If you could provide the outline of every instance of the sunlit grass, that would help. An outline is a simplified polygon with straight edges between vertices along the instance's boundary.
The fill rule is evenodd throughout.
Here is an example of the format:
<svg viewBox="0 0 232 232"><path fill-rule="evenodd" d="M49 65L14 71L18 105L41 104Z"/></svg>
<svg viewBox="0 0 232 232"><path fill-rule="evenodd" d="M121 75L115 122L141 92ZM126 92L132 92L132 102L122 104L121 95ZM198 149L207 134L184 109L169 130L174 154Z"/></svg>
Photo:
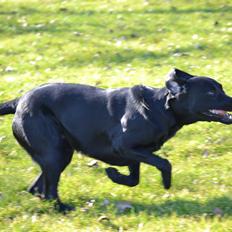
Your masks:
<svg viewBox="0 0 232 232"><path fill-rule="evenodd" d="M131 0L71 1L43 0L1 0L0 8L0 102L17 97L34 87L46 82L68 82L89 84L107 88L112 88L137 84L160 87L164 85L166 75L174 66L194 74L211 76L222 83L228 93L232 95L231 73L231 33L232 29L231 16L232 7L230 0L206 1L197 1ZM232 231L232 203L231 164L232 146L231 127L213 123L200 123L184 128L157 153L168 158L173 164L173 188L169 191L165 191L160 184L160 173L153 167L142 165L140 186L129 188L112 183L106 176L104 170L108 165L99 162L99 168L88 168L89 158L76 154L72 163L63 174L60 186L60 193L63 200L74 205L77 210L65 216L55 212L51 203L45 203L27 193L26 189L38 173L39 169L14 140L11 131L12 116L0 117L0 231L147 231L212 231L219 232ZM122 201L129 202L132 208L129 212L119 212L116 205ZM122 172L127 173L127 168L119 168ZM92 208L87 204L93 199ZM106 216L106 220L98 220L102 216ZM109 204L104 206L106 199Z"/></svg>

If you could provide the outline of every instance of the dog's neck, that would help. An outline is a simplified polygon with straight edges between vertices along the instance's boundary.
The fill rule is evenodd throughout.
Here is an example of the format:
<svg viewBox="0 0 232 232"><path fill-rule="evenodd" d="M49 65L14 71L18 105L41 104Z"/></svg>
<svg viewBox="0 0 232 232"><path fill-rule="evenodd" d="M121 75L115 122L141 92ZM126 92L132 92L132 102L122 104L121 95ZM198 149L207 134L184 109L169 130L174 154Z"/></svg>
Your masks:
<svg viewBox="0 0 232 232"><path fill-rule="evenodd" d="M172 127L181 128L183 125L180 121L173 108L172 105L167 109L166 107L166 103L168 99L168 90L165 88L161 88L159 89L148 89L147 93L143 96L145 101L148 106L149 110L147 112L151 121L156 121L156 119L155 119L157 114L162 114L163 123L165 123L168 127Z"/></svg>
<svg viewBox="0 0 232 232"><path fill-rule="evenodd" d="M168 110L165 106L167 99L168 92L166 88L163 88L159 89L147 89L146 93L143 96L147 106L148 106L148 110L146 110L146 114L151 122L154 126L157 129L157 125L162 132L160 132L160 138L157 138L158 143L156 144L160 145L156 148L158 150L165 142L175 135L177 131L181 129L183 125L179 120L178 116L176 115L174 110L172 109L172 105Z"/></svg>
<svg viewBox="0 0 232 232"><path fill-rule="evenodd" d="M194 120L192 116L188 114L189 110L186 108L184 108L182 104L175 98L170 98L170 94L167 89L166 100L166 104L168 104L168 110L172 112L178 124L182 126L192 124L198 121L196 120Z"/></svg>

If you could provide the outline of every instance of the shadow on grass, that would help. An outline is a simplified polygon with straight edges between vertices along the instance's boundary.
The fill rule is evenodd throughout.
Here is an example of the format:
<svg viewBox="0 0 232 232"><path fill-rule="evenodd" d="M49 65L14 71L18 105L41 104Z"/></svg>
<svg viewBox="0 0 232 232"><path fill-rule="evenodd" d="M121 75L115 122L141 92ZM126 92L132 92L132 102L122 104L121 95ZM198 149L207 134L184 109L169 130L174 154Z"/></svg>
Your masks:
<svg viewBox="0 0 232 232"><path fill-rule="evenodd" d="M232 198L225 196L221 196L223 197L212 198L203 203L196 200L187 200L183 199L169 200L163 203L157 204L150 203L152 204L133 202L129 202L133 210L132 211L133 213L138 214L142 212L148 215L154 215L152 216L162 217L169 216L174 214L181 217L186 216L215 216L215 215L220 216L224 215L227 216L232 216L232 207L231 209L232 202ZM114 199L110 201L112 206L116 207L117 203L123 201L122 199L115 200ZM105 210L105 207L99 206L96 205L92 210L103 211ZM103 202L103 199L99 199L99 202ZM131 211L127 211L122 214L128 213Z"/></svg>
<svg viewBox="0 0 232 232"><path fill-rule="evenodd" d="M70 55L67 60L63 60L55 64L55 66L65 66L69 67L84 66L90 63L96 63L101 65L129 63L134 60L144 61L153 60L164 60L171 56L188 56L195 50L201 51L208 48L203 45L185 47L181 47L181 50L176 52L174 48L173 51L160 51L152 52L142 48L140 50L139 43L135 49L123 49L115 46L115 43L135 39L139 37L145 37L150 34L153 33L149 27L146 28L142 25L138 26L133 19L140 14L160 14L171 15L202 13L226 13L231 11L232 7L212 8L196 8L182 9L172 7L156 9L153 7L150 9L130 11L123 10L125 11L89 10L82 10L58 7L50 11L48 7L43 9L30 6L20 6L12 10L0 10L0 17L3 19L9 15L13 21L9 20L1 20L0 25L0 35L5 37L10 36L26 34L47 33L53 35L51 36L63 37L65 33L69 33L67 36L67 44L69 40L73 42L82 44L87 47L91 46L98 51L94 54L94 50L90 52L80 51ZM98 18L102 16L110 19L111 15L118 15L116 14L121 14L124 16L131 15L131 23L135 29L125 29L126 35L122 36L120 29L116 27L117 36L112 32L110 26L109 28ZM17 20L25 16L32 17L34 15L39 15L39 21L37 18L32 24L24 25ZM59 20L55 21L51 24L42 19L49 19L49 17L54 17L58 14L62 18L73 17L73 22ZM58 50L67 49L60 45L54 44L54 47L58 46ZM86 39L82 36L82 32L91 35ZM73 34L80 26L80 31L78 36ZM215 53L222 48L212 48ZM104 39L100 38L104 33L108 35ZM162 40L162 36L157 36L158 42ZM44 48L39 48L42 54L46 47ZM85 29L81 27L84 23L87 25ZM116 24L115 16L111 20ZM79 18L83 19L79 22L78 22ZM100 34L96 33L100 30Z"/></svg>
<svg viewBox="0 0 232 232"><path fill-rule="evenodd" d="M221 197L210 199L204 203L199 202L199 201L179 199L175 200L168 200L164 203L158 205L154 204L149 205L140 203L132 203L135 209L135 212L139 212L144 211L148 212L149 214L153 214L157 216L166 216L170 215L174 213L178 216L193 216L214 215L214 211L216 208L220 209L223 214L232 216L232 210L230 206L232 205L232 199L225 196L224 196L222 197Z"/></svg>
<svg viewBox="0 0 232 232"><path fill-rule="evenodd" d="M232 7L228 5L228 6L225 5L221 7L211 7L191 8L183 9L173 6L168 7L164 8L159 8L155 6L151 6L153 7L149 9L139 10L74 10L67 7L68 8L61 7L56 10L48 10L48 8L45 8L42 12L40 8L30 7L20 6L20 7L15 9L15 10L6 11L2 10L0 11L0 15L25 15L38 14L45 13L48 15L55 15L58 13L66 15L76 15L74 16L83 15L99 15L126 14L182 14L203 13L230 13L232 9Z"/></svg>
<svg viewBox="0 0 232 232"><path fill-rule="evenodd" d="M59 7L50 11L48 7L43 9L29 6L19 6L13 10L0 10L0 17L5 17L10 16L17 20L21 18L26 16L33 17L33 15L40 15L40 20L39 18L38 24L33 25L23 26L18 23L13 23L7 20L2 20L0 32L3 33L7 33L13 35L31 33L49 32L50 33L61 33L70 31L72 29L69 24L64 22L60 24L55 23L51 24L41 25L41 19L45 19L51 17L60 16L65 18L69 16L74 18L74 20L78 20L79 16L84 19L83 23L95 21L93 25L98 26L105 27L105 24L97 23L99 16L101 16L109 18L113 15L118 15L136 17L136 15L156 14L173 15L182 15L186 14L188 15L197 13L206 14L220 13L221 14L230 13L232 10L232 6L224 6L220 8L213 7L197 8L193 8L183 9L174 7L160 8L155 8L155 6L149 9L139 10L117 10L113 11L109 10L82 10Z"/></svg>
<svg viewBox="0 0 232 232"><path fill-rule="evenodd" d="M123 215L130 214L139 215L140 213L157 217L167 217L172 215L176 215L178 217L207 217L211 218L224 216L225 217L232 216L232 198L225 196L210 199L203 203L196 200L188 200L182 199L168 200L165 202L158 204L151 203L151 204L136 202L131 201L129 202L124 199L109 199L109 205L104 207L102 203L105 199L101 198L91 197L84 196L86 197L80 197L79 203L65 202L74 207L75 209L74 214L80 214L80 211L87 213L89 218L92 216L96 217L96 214L106 214ZM24 208L21 212L24 210L32 214L44 215L45 214L61 214L54 209L54 202L50 202L40 202L44 204L37 207L34 205L26 205L26 209ZM126 204L131 206L130 210L121 211L117 208L117 204L123 202L125 200ZM96 201L93 207L90 208L86 207L86 203L91 201L89 200L93 199ZM66 214L69 215L69 213Z"/></svg>

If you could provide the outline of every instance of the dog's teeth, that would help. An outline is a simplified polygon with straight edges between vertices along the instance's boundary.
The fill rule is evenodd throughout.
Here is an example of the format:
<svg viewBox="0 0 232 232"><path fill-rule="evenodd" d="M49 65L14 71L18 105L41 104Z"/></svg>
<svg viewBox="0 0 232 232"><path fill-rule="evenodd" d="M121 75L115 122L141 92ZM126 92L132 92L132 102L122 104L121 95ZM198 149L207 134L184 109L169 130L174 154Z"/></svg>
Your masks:
<svg viewBox="0 0 232 232"><path fill-rule="evenodd" d="M216 110L212 109L214 110L208 110L212 113L215 114L217 113Z"/></svg>
<svg viewBox="0 0 232 232"><path fill-rule="evenodd" d="M208 111L212 112L211 113L221 116L225 116L227 114L226 111L222 110L219 110L213 109Z"/></svg>
<svg viewBox="0 0 232 232"><path fill-rule="evenodd" d="M226 117L231 120L232 120L232 115L230 113L226 113Z"/></svg>

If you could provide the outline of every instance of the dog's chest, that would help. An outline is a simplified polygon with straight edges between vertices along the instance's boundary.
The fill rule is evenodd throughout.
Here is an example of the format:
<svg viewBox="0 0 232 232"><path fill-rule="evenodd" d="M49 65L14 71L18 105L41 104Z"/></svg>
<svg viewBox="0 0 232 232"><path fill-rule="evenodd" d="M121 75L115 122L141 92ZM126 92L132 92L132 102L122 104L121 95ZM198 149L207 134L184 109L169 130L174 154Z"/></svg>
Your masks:
<svg viewBox="0 0 232 232"><path fill-rule="evenodd" d="M175 125L171 127L167 130L163 130L162 133L161 132L157 138L156 136L153 147L153 151L156 151L160 149L164 143L174 136L176 133L181 127L176 125Z"/></svg>

